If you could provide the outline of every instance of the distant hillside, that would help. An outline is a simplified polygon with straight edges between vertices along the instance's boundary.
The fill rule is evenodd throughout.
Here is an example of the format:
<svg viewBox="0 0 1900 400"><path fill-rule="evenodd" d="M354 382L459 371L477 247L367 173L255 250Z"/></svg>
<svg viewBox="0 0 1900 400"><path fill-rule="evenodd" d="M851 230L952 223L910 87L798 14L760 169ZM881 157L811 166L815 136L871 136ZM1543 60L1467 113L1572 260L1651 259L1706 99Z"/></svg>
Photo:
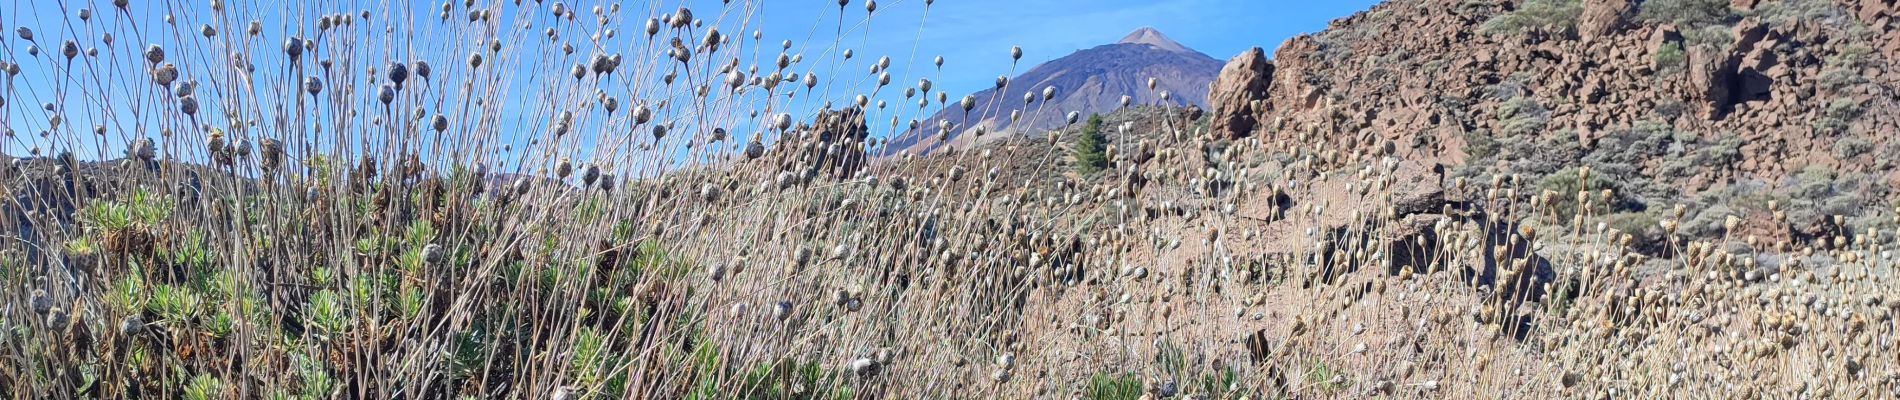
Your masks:
<svg viewBox="0 0 1900 400"><path fill-rule="evenodd" d="M1082 50L1037 66L1009 81L1006 87L989 89L974 94L975 106L967 117L952 98L952 106L921 122L918 127L892 138L884 148L887 156L909 151L914 154L928 154L946 143L940 139L939 121L950 121L952 128L946 138L948 143L961 147L1002 137L1061 126L1069 112L1106 113L1119 107L1123 96L1128 96L1134 104L1168 104L1204 106L1209 84L1221 69L1222 62L1173 41L1153 28L1142 28L1131 33L1117 43ZM978 126L984 126L988 133L982 139L969 134ZM1044 101L1041 94L1049 87L1055 87L1055 98ZM1011 112L1021 112L1021 120L1011 121ZM1035 97L1033 102L1024 102L1025 94ZM1147 86L1150 78L1156 82L1152 91Z"/></svg>
<svg viewBox="0 0 1900 400"><path fill-rule="evenodd" d="M1747 1L1658 0L1508 1L1395 0L1334 22L1327 31L1288 39L1268 62L1258 50L1238 56L1215 84L1209 114L1214 135L1233 138L1253 136L1285 148L1320 149L1345 156L1387 153L1445 164L1450 175L1486 183L1492 176L1521 178L1538 193L1556 193L1561 203L1579 186L1613 191L1612 212L1631 219L1671 217L1662 211L1686 205L1684 231L1704 237L1721 234L1725 217L1740 217L1744 232L1766 238L1827 238L1854 222L1827 217L1892 208L1886 196L1900 180L1900 166L1891 161L1900 148L1892 133L1900 129L1900 69L1900 40L1892 1L1775 0ZM1580 171L1590 171L1590 182L1573 183Z"/></svg>

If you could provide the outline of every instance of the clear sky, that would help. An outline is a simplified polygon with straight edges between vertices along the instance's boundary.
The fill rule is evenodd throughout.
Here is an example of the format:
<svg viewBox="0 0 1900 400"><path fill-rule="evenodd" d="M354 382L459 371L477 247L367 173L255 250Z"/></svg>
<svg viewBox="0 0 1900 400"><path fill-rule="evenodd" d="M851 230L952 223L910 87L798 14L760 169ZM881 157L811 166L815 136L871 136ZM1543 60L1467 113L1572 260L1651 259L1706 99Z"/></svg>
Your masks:
<svg viewBox="0 0 1900 400"><path fill-rule="evenodd" d="M1270 53L1284 40L1299 34L1322 31L1330 21L1370 8L1377 0L1300 1L1276 0L938 0L926 10L922 0L881 1L877 17L870 19L868 33L846 34L844 42L858 53L863 66L876 59L862 54L891 55L896 66L915 49L917 67L935 68L929 63L937 55L946 57L946 67L936 82L954 97L990 87L996 76L1010 73L1010 46L1022 46L1025 57L1017 72L1077 50L1113 42L1141 27L1153 27L1179 42L1223 61L1251 47L1262 47ZM819 38L831 34L840 11L828 0L768 1L763 18L769 38L776 32L796 40L800 34L819 28ZM853 0L843 13L852 23L862 22L864 0ZM902 67L894 67L893 73L905 72Z"/></svg>
<svg viewBox="0 0 1900 400"><path fill-rule="evenodd" d="M545 128L557 110L576 110L590 132L624 132L637 127L585 106L598 92L632 101L691 101L686 85L669 89L651 83L670 68L662 53L668 33L650 41L641 31L646 19L689 5L697 18L735 39L722 56L767 71L787 39L794 46L785 52L804 58L787 71L821 76L820 91L785 100L735 92L733 106L717 110L680 106L658 118L679 123L681 131L711 130L704 117L684 114L721 112L735 136L751 130L772 113L789 112L804 120L824 103L847 103L862 93L900 106L872 113L873 136L891 135L890 120L921 119L945 105L921 109L898 93L926 77L953 100L990 86L998 76L1015 74L1080 49L1113 42L1141 27L1153 27L1181 43L1223 60L1256 45L1270 51L1291 36L1322 30L1330 21L1370 7L1375 1L1191 0L934 0L884 0L872 14L861 0L839 7L836 0L673 0L620 2L620 13L607 12L619 34L596 45L585 43L586 36L599 33L590 11L613 1L543 0L531 10L504 1L491 9L523 28L498 32L518 53L505 62L491 61L487 72L507 75L508 87L488 122L456 119L456 131L475 123L512 133L505 140L547 136ZM117 12L109 0L0 0L0 61L24 65L22 76L0 85L8 99L1 120L21 136L3 145L8 154L22 155L27 148L76 146L81 155L109 156L136 137L156 137L154 127L179 128L216 123L213 110L195 122L176 115L174 100L145 77L150 67L138 55L147 44L160 44L180 63L186 77L209 84L198 96L208 109L248 96L259 104L240 112L269 125L275 107L300 108L295 91L253 92L262 89L292 87L301 74L282 57L280 43L292 35L324 38L315 51L328 57L337 46L362 46L350 53L351 66L331 73L327 87L356 86L356 109L378 111L372 94L381 81L360 71L392 60L427 59L440 69L433 91L405 91L413 107L433 113L463 108L472 96L454 86L468 77L461 59L484 48L461 19L464 0L450 0L453 18L439 19L441 1L325 1L169 0L133 1L130 12ZM601 53L626 54L636 67L612 80L562 81L568 66ZM313 23L320 16L374 9L374 20L351 36L319 35ZM289 113L308 122L266 135L314 137L318 142L333 134L295 130L330 118L313 109L313 114ZM248 80L228 73L226 51L250 53L257 72ZM66 122L52 141L32 138L49 127L46 103L57 105ZM562 55L539 32L550 27L561 30L562 41L584 45L576 55ZM62 40L103 51L99 57L82 56L70 64L59 55ZM870 68L883 56L891 57L891 86L878 91ZM711 83L716 65L704 62L685 79L690 84ZM574 22L555 21L550 11L557 2L580 15ZM571 138L561 145L585 153L606 144ZM249 20L261 23L263 35L249 39L239 34ZM198 36L199 27L209 23L223 33L209 42ZM38 40L27 43L14 33L20 26L35 30ZM1023 61L1013 65L1008 54L1013 45L1024 49ZM749 110L766 110L761 118L733 118ZM107 135L89 135L94 125L105 125ZM634 140L618 138L598 137L631 147ZM210 3L224 3L223 13L211 12ZM89 22L78 18L81 8L92 12ZM314 61L307 58L302 71L314 71ZM932 64L938 55L946 60L942 69ZM840 56L846 49L856 54L847 61ZM106 33L119 40L105 45Z"/></svg>

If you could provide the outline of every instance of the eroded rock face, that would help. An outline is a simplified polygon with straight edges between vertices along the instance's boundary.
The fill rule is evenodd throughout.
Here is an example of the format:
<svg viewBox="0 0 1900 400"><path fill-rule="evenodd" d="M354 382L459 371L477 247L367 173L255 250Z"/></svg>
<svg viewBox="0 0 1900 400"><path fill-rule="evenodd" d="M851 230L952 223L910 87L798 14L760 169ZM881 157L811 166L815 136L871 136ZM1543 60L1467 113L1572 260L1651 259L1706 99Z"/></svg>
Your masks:
<svg viewBox="0 0 1900 400"><path fill-rule="evenodd" d="M1262 110L1256 108L1267 98L1273 83L1274 64L1266 60L1263 49L1255 47L1235 57L1227 63L1210 89L1208 103L1213 109L1210 131L1217 136L1227 138L1241 138L1249 136L1259 125Z"/></svg>
<svg viewBox="0 0 1900 400"><path fill-rule="evenodd" d="M1732 100L1730 91L1735 75L1730 58L1727 53L1707 46L1695 46L1688 49L1688 61L1687 72L1693 98L1698 103L1699 115L1703 120L1714 120L1726 115Z"/></svg>
<svg viewBox="0 0 1900 400"><path fill-rule="evenodd" d="M1535 142L1573 135L1580 148L1589 149L1595 139L1661 121L1682 134L1713 138L1731 137L1749 145L1721 171L1688 172L1706 178L1685 180L1685 193L1708 189L1728 179L1777 180L1792 174L1787 159L1900 181L1900 173L1863 155L1842 157L1834 149L1837 142L1854 136L1883 149L1897 141L1869 133L1900 130L1900 118L1890 117L1900 106L1891 88L1900 86L1900 70L1893 67L1900 52L1900 0L1846 0L1811 3L1807 6L1834 8L1846 17L1828 25L1787 13L1784 0L1735 0L1735 10L1758 10L1714 26L1678 26L1637 19L1640 0L1583 0L1575 36L1553 35L1542 32L1500 33L1483 31L1484 23L1512 11L1512 7L1476 5L1461 7L1434 0L1396 0L1335 22L1324 32L1289 39L1273 55L1268 99L1252 107L1254 130L1277 132L1262 141L1272 146L1368 151L1365 146L1395 143L1399 154L1444 155L1451 164L1464 163L1469 140L1514 130L1514 115L1537 115ZM1250 121L1216 105L1209 115L1223 128ZM1844 115L1830 115L1830 104L1859 104ZM1533 105L1534 113L1518 113L1521 103L1505 107L1510 98ZM1818 120L1830 124L1829 129L1817 129ZM1856 23L1869 29L1846 29Z"/></svg>
<svg viewBox="0 0 1900 400"><path fill-rule="evenodd" d="M1878 33L1873 46L1890 58L1900 57L1900 1L1892 0L1850 0L1852 10L1858 19L1872 31Z"/></svg>

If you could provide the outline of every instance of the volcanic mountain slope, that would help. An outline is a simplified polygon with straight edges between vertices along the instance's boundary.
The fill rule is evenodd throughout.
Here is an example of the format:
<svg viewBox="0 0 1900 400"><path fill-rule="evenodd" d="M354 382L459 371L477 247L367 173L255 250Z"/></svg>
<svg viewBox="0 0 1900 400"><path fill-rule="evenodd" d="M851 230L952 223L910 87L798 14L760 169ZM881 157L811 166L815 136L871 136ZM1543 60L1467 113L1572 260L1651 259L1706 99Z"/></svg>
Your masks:
<svg viewBox="0 0 1900 400"><path fill-rule="evenodd" d="M1109 112L1120 107L1124 95L1134 104L1204 105L1208 87L1222 66L1219 61L1175 42L1153 28L1140 28L1116 43L1082 50L1037 66L1019 76L1009 79L1006 85L973 94L974 106L968 115L955 103L887 142L883 152L887 155L932 153L947 143L959 147L992 139L969 134L980 126L996 137L1028 133L1061 126L1070 111L1084 115ZM1043 97L1048 88L1054 88L1054 98ZM946 135L939 127L944 121L950 124ZM1151 78L1155 84L1152 90L1147 86ZM1020 113L1020 119L1012 119L1012 113Z"/></svg>
<svg viewBox="0 0 1900 400"><path fill-rule="evenodd" d="M1448 174L1485 182L1494 177L1524 179L1526 197L1552 191L1560 202L1582 189L1613 191L1614 212L1655 219L1659 210L1689 205L1683 231L1719 235L1725 217L1739 216L1747 233L1769 238L1829 237L1847 227L1828 215L1856 215L1893 206L1881 200L1900 179L1890 155L1900 153L1900 144L1890 133L1900 129L1899 72L1893 63L1900 54L1899 6L1890 1L1826 0L1734 1L1694 0L1394 0L1332 23L1327 31L1286 40L1269 63L1257 49L1234 59L1214 85L1210 110L1213 132L1230 138L1260 135L1263 141L1304 148L1333 149L1322 160L1389 153L1453 166ZM1584 183L1561 181L1582 168L1596 177Z"/></svg>

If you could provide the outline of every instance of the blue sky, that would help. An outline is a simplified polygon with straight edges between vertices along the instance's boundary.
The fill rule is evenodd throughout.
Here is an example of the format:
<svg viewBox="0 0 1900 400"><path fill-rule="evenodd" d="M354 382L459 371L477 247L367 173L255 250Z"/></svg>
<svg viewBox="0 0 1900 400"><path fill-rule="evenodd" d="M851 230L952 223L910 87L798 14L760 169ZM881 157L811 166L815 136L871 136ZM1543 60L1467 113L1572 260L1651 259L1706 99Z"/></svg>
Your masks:
<svg viewBox="0 0 1900 400"><path fill-rule="evenodd" d="M789 99L734 94L738 106L719 111L739 116L749 109L792 113L802 120L826 103L848 103L861 93L897 106L870 115L874 137L891 135L890 120L921 119L944 105L921 109L898 93L926 77L953 100L990 86L998 75L1012 75L1079 49L1113 42L1139 27L1154 27L1179 42L1222 60L1253 46L1272 50L1290 36L1322 30L1330 21L1370 7L1374 1L1123 0L937 0L927 8L924 0L885 0L869 15L864 0L853 0L841 10L833 0L677 0L621 2L616 38L564 58L538 33L556 26L567 41L581 41L594 32L591 9L612 2L579 0L563 2L582 16L577 22L556 22L548 11L556 1L544 0L537 10L521 10L511 5L500 6L501 15L531 18L532 29L500 32L520 54L507 63L489 62L513 77L490 128L521 133L505 139L519 144L529 137L543 136L555 110L578 110L589 132L617 132L638 128L588 110L587 100L597 90L626 99L684 100L687 89L661 89L652 84L666 67L639 67L610 80L574 85L559 80L575 58L601 52L624 53L638 65L667 65L658 51L666 46L648 41L640 30L646 19L690 4L697 17L735 39L724 57L768 69L785 39L794 42L789 52L805 58L788 71L821 76L820 92ZM467 36L468 24L438 23L439 0L410 2L352 1L299 2L226 0L223 15L210 12L209 1L134 2L130 14L121 14L106 0L0 0L0 60L24 65L22 76L0 87L6 95L5 123L21 136L3 146L7 154L22 155L31 146L75 145L83 156L110 156L134 137L156 137L157 127L187 129L193 124L215 124L211 117L192 122L167 112L172 100L144 77L148 67L137 55L148 42L163 45L191 78L213 83L198 93L208 110L228 98L247 98L259 105L243 111L269 125L271 104L296 104L296 96L241 92L223 70L226 50L249 51L257 68L252 81L261 88L284 87L298 76L281 56L280 43L292 34L315 37L314 21L319 15L374 10L374 23L353 39L365 44L352 67L328 86L356 85L356 108L378 109L369 99L379 83L361 69L403 59L427 59L439 67L438 91L415 95L413 105L445 111L466 106L467 97L454 95L464 56L482 48ZM49 127L42 103L56 103L64 111L63 143L31 138ZM82 55L69 75L58 47L66 39L75 39L81 48L101 47L101 57L90 62ZM611 139L631 149L635 141L602 134L561 143L585 154ZM892 85L878 90L870 67L885 55L891 58ZM685 123L688 132L713 128L682 113L662 112L661 119ZM735 137L756 129L761 119L727 118ZM263 24L263 34L258 39L239 39L245 23L253 19ZM202 23L220 27L221 35L209 43L195 34ZM13 31L22 25L36 31L35 43L22 42ZM323 142L329 134L279 131L274 135L304 135ZM711 82L712 64L697 71L698 83ZM1021 45L1024 60L1012 65L1008 49ZM411 30L405 35L382 35L387 26ZM107 136L89 134L94 124L108 125ZM454 20L462 18L462 0L453 0ZM79 9L92 9L91 22L78 20ZM108 47L99 38L110 31L118 39ZM174 28L162 23L167 14L178 20ZM41 54L29 57L26 50L37 43ZM947 61L940 70L931 61L940 55ZM847 48L856 55L847 61L841 55ZM750 41L755 30L764 40Z"/></svg>
<svg viewBox="0 0 1900 400"><path fill-rule="evenodd" d="M1272 51L1283 41L1295 35L1323 30L1330 21L1371 7L1377 1L1363 0L1317 1L1245 0L941 0L930 6L926 17L922 0L880 2L878 16L871 20L871 35L846 33L845 42L861 54L887 54L900 61L914 50L918 57L914 65L936 72L929 62L939 54L947 59L945 71L935 80L955 97L989 87L995 77L1012 71L1008 53L1011 46L1022 46L1025 56L1017 72L1077 50L1113 42L1143 26L1153 27L1179 42L1223 61L1253 46ZM797 0L828 6L812 7L783 6L793 1L768 3L764 21L769 30L780 32L806 32L811 25L835 24L839 11L826 0ZM863 18L862 0L853 0L843 13L855 23Z"/></svg>

